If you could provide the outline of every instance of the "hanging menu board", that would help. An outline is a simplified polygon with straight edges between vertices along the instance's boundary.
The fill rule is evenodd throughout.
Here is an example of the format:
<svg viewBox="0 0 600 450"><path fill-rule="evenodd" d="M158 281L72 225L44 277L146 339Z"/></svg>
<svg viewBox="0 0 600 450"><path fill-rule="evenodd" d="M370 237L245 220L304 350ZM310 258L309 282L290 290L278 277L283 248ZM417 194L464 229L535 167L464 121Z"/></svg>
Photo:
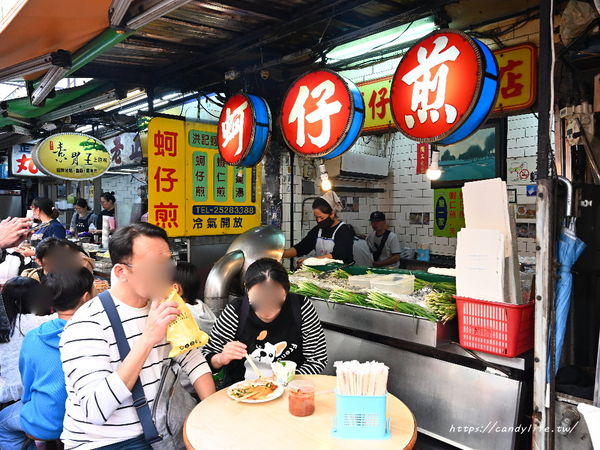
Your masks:
<svg viewBox="0 0 600 450"><path fill-rule="evenodd" d="M228 165L220 156L217 147L217 125L181 121L173 119L153 118L149 125L149 221L165 229L171 237L190 236L201 236L227 234L240 234L261 224L261 165L250 168L240 168ZM172 144L167 146L165 137L172 139Z"/></svg>

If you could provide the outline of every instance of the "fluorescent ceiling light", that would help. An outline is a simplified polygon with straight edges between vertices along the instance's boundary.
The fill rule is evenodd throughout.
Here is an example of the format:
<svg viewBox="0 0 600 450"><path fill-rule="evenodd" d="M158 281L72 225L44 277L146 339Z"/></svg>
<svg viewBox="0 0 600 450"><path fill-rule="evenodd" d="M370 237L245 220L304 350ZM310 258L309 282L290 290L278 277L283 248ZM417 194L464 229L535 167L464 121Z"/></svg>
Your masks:
<svg viewBox="0 0 600 450"><path fill-rule="evenodd" d="M127 22L127 27L136 30L180 7L190 2L192 0L163 0Z"/></svg>
<svg viewBox="0 0 600 450"><path fill-rule="evenodd" d="M0 82L22 78L27 75L38 72L47 70L55 66L65 66L70 65L70 52L63 50L58 50L58 51L43 55L18 64L11 66L0 71Z"/></svg>
<svg viewBox="0 0 600 450"><path fill-rule="evenodd" d="M100 104L116 99L117 95L115 91L111 91L111 92L103 94L97 97L86 100L67 106L59 108L39 118L38 120L51 121L65 117L77 113L89 110Z"/></svg>
<svg viewBox="0 0 600 450"><path fill-rule="evenodd" d="M34 106L38 106L42 104L48 95L54 88L59 81L65 76L70 69L69 67L52 66L41 80L38 86L31 95L31 104Z"/></svg>
<svg viewBox="0 0 600 450"><path fill-rule="evenodd" d="M338 46L326 54L327 59L337 61L354 58L375 51L379 51L391 47L396 47L400 45L414 41L429 34L437 28L432 18L425 18L400 26Z"/></svg>
<svg viewBox="0 0 600 450"><path fill-rule="evenodd" d="M129 7L133 0L113 0L110 7L109 11L110 19L110 26L119 26L121 23Z"/></svg>
<svg viewBox="0 0 600 450"><path fill-rule="evenodd" d="M92 125L84 125L84 126L77 127L75 131L81 133L86 133L90 131L92 131L93 128Z"/></svg>
<svg viewBox="0 0 600 450"><path fill-rule="evenodd" d="M103 110L110 111L121 107L134 102L143 98L146 96L145 92L139 89L135 89L128 92L125 99L109 101L110 102L105 102L94 107L97 110Z"/></svg>
<svg viewBox="0 0 600 450"><path fill-rule="evenodd" d="M184 96L180 93L173 93L161 97L162 100L168 100L175 99L183 97Z"/></svg>

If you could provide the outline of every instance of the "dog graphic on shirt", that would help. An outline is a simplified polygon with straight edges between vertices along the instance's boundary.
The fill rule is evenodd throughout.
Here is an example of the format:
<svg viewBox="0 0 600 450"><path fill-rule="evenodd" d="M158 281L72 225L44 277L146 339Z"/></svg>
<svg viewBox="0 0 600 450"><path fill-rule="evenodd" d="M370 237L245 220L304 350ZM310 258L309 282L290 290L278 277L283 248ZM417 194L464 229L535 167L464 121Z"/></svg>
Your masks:
<svg viewBox="0 0 600 450"><path fill-rule="evenodd" d="M271 376L272 374L271 364L284 352L287 346L287 341L282 341L276 344L272 344L268 342L261 343L257 343L255 350L249 355L254 361L259 369L265 377ZM245 379L253 379L257 378L257 374L246 360L244 364L245 368Z"/></svg>

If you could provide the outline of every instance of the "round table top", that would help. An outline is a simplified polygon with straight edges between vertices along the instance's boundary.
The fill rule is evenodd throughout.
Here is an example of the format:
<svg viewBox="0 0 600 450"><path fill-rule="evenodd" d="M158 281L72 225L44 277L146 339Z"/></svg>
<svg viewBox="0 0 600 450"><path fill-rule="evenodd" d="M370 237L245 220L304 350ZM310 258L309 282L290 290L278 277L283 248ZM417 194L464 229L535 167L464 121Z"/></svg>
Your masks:
<svg viewBox="0 0 600 450"><path fill-rule="evenodd" d="M298 450L312 449L327 450L333 449L362 450L368 445L369 450L413 448L416 438L416 423L412 413L405 404L391 394L387 396L387 415L391 420L391 438L386 440L342 440L332 436L336 407L336 397L333 391L336 381L335 376L312 375L308 376L302 375L295 378L309 380L316 385L315 410L313 415L306 417L296 417L289 414L287 392L277 399L267 403L251 404L237 402L229 398L226 388L210 396L194 408L185 423L184 438L187 449L200 450L225 449L238 450L269 450L273 449ZM319 391L332 391L320 394Z"/></svg>

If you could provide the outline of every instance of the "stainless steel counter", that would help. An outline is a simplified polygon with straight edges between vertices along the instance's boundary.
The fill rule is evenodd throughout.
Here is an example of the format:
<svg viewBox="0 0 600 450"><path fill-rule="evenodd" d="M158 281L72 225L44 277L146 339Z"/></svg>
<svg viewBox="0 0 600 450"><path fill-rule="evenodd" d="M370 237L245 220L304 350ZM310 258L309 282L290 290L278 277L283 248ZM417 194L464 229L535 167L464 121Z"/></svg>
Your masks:
<svg viewBox="0 0 600 450"><path fill-rule="evenodd" d="M530 383L523 381L528 379L533 358L531 353L515 358L505 358L478 352L474 356L452 342L458 341L456 323L439 324L398 313L376 310L353 305L338 304L313 298L313 303L325 328L329 362L325 373L334 374L334 361L351 359L383 361L391 368L388 390L402 400L414 413L419 431L460 448L505 450L516 448L527 448L527 432L512 431L519 425L528 426L524 413L525 406L531 404L528 400Z"/></svg>

